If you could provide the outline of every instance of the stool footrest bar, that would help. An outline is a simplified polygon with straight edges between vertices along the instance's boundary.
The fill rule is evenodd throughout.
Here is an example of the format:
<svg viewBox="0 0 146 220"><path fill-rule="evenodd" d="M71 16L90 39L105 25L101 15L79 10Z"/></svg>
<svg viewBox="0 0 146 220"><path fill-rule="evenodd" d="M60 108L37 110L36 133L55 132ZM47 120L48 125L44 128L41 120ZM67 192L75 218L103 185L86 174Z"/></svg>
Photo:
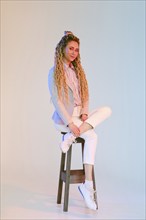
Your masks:
<svg viewBox="0 0 146 220"><path fill-rule="evenodd" d="M70 170L70 183L73 184L84 182L85 178L85 174L83 169L79 170ZM62 171L61 178L65 183L66 181L66 171Z"/></svg>

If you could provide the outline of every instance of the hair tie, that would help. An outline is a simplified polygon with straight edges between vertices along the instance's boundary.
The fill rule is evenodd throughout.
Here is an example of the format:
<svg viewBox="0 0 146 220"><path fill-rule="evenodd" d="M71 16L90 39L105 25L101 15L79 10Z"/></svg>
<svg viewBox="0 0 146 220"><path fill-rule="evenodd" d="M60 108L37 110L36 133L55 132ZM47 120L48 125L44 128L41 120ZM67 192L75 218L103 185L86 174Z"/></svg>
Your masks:
<svg viewBox="0 0 146 220"><path fill-rule="evenodd" d="M72 35L74 34L70 31L64 31L64 35L66 36L70 34Z"/></svg>

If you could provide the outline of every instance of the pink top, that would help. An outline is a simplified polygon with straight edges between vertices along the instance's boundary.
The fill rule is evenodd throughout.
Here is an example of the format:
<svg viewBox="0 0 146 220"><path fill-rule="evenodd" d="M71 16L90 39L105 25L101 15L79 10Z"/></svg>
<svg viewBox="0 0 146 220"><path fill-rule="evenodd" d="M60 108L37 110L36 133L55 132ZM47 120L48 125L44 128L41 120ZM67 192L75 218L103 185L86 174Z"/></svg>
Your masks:
<svg viewBox="0 0 146 220"><path fill-rule="evenodd" d="M72 89L74 98L74 106L81 106L81 101L79 89L79 85L77 77L76 78L76 73L75 73L73 65L69 66L68 65L64 63L64 68L65 72L66 80L67 85Z"/></svg>

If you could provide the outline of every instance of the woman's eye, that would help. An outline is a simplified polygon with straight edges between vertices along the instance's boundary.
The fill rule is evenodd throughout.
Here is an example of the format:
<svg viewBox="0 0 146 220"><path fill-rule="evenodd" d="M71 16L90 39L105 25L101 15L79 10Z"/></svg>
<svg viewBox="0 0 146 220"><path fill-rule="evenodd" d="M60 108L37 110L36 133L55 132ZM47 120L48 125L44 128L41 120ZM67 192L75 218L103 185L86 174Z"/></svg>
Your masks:
<svg viewBox="0 0 146 220"><path fill-rule="evenodd" d="M72 52L74 49L73 47L69 48ZM76 50L74 51L78 53L79 51L79 49L75 49Z"/></svg>

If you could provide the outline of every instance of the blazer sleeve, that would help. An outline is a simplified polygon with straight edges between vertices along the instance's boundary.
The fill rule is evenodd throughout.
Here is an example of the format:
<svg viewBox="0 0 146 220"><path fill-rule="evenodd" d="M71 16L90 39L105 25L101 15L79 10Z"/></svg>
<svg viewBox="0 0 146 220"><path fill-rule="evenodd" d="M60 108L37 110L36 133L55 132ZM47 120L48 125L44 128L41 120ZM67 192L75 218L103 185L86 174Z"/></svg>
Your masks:
<svg viewBox="0 0 146 220"><path fill-rule="evenodd" d="M80 112L81 116L83 114L87 114L88 116L89 110L89 101L87 100L81 110L81 114Z"/></svg>
<svg viewBox="0 0 146 220"><path fill-rule="evenodd" d="M65 125L69 125L67 124L72 123L72 119L68 112L67 111L63 102L61 98L59 98L58 99L57 88L54 81L54 73L53 68L49 71L48 80L48 85L52 101L56 110L58 114L65 124Z"/></svg>

